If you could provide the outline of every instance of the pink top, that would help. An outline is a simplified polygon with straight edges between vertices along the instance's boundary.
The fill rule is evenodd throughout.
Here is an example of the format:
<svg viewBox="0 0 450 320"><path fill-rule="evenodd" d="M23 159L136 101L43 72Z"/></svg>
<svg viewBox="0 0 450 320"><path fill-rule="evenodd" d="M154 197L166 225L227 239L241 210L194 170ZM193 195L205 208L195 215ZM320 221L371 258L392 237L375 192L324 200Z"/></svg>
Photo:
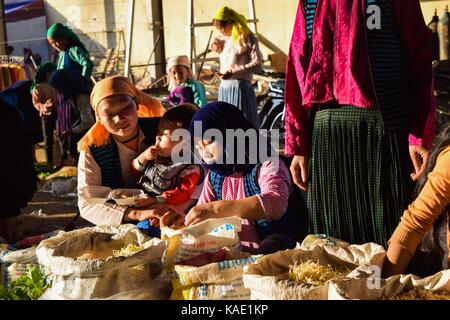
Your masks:
<svg viewBox="0 0 450 320"><path fill-rule="evenodd" d="M253 78L253 73L259 71L263 62L263 57L259 47L257 38L252 34L250 34L246 42L246 46L242 47L234 44L231 37L216 37L217 41L221 42L223 46L223 51L219 54L220 62L220 72L225 73L231 69L234 72L230 79L251 81Z"/></svg>
<svg viewBox="0 0 450 320"><path fill-rule="evenodd" d="M268 160L261 165L258 172L258 182L261 190L261 194L257 195L265 212L266 220L277 220L287 211L288 199L291 189L291 180L290 173L284 162L280 159L279 161L274 161ZM222 200L240 200L245 198L243 173L237 173L231 176L225 177L223 185ZM253 220L242 219L242 228L239 237L241 241L242 251L255 252L258 247L261 240L255 228ZM200 204L216 201L214 190L209 182L209 174L205 180L204 187L198 202Z"/></svg>

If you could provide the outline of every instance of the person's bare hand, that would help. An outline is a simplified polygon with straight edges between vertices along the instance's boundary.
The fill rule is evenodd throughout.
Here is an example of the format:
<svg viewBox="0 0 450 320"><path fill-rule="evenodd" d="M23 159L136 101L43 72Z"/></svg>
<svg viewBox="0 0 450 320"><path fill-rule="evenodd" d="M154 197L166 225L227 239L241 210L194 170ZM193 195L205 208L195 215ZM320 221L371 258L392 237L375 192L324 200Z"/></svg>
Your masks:
<svg viewBox="0 0 450 320"><path fill-rule="evenodd" d="M166 226L170 227L174 226L177 227L181 226L185 224L185 217L186 217L184 213L182 213L171 211L172 212L168 212L162 216L160 220L159 219L160 226L164 227Z"/></svg>
<svg viewBox="0 0 450 320"><path fill-rule="evenodd" d="M230 70L225 73L222 73L218 72L217 75L220 79L225 80L227 80L231 78L233 74L234 73Z"/></svg>
<svg viewBox="0 0 450 320"><path fill-rule="evenodd" d="M39 102L33 103L34 107L38 110L40 116L45 116L50 115L53 109L53 104L51 99L48 99L45 103L41 103Z"/></svg>
<svg viewBox="0 0 450 320"><path fill-rule="evenodd" d="M221 211L220 207L222 202L220 201L215 201L207 203L198 205L191 209L186 216L185 221L185 226L194 225L208 219L221 217Z"/></svg>
<svg viewBox="0 0 450 320"><path fill-rule="evenodd" d="M140 164L145 165L146 165L148 161L152 161L156 159L159 153L160 149L160 148L154 145L148 148L138 156L138 160Z"/></svg>
<svg viewBox="0 0 450 320"><path fill-rule="evenodd" d="M211 50L212 50L220 54L223 50L224 45L224 41L219 39L220 38L215 38L212 43L211 46Z"/></svg>
<svg viewBox="0 0 450 320"><path fill-rule="evenodd" d="M141 221L155 219L160 219L168 212L172 211L176 212L172 205L166 204L161 204L157 203L149 207L143 208L129 208L126 212L124 218L125 221Z"/></svg>
<svg viewBox="0 0 450 320"><path fill-rule="evenodd" d="M429 151L423 147L421 146L415 145L411 145L410 144L409 149L410 156L414 166L414 172L410 174L412 181L416 181L420 178L424 171L425 170L429 155Z"/></svg>
<svg viewBox="0 0 450 320"><path fill-rule="evenodd" d="M301 189L306 192L307 190L309 176L308 178L308 160L307 156L294 156L294 157L291 163L290 170L295 184Z"/></svg>

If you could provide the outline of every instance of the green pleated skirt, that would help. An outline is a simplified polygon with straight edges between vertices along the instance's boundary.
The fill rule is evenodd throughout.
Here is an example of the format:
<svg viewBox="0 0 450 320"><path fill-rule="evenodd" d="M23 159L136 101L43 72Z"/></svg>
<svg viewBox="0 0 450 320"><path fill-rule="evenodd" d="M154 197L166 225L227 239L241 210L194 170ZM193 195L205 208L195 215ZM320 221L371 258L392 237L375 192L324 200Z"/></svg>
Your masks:
<svg viewBox="0 0 450 320"><path fill-rule="evenodd" d="M321 110L315 116L312 138L310 165L310 176L307 199L309 211L311 233L323 233L356 244L375 242L384 246L399 223L401 215L411 199L413 184L409 176L413 168L409 155L407 134L383 133L383 123L380 113L376 110L345 106L336 108Z"/></svg>

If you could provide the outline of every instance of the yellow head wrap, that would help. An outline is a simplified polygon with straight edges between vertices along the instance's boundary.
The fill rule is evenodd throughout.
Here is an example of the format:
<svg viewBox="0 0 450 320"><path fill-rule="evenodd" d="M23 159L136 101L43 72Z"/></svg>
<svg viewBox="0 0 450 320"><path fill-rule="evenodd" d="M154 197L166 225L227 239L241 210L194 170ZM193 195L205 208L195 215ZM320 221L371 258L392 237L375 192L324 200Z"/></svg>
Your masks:
<svg viewBox="0 0 450 320"><path fill-rule="evenodd" d="M226 6L219 9L216 13L213 19L215 20L224 21L233 24L232 33L232 38L234 42L238 41L241 34L245 40L246 40L251 31L248 26L245 16L238 13L232 9Z"/></svg>

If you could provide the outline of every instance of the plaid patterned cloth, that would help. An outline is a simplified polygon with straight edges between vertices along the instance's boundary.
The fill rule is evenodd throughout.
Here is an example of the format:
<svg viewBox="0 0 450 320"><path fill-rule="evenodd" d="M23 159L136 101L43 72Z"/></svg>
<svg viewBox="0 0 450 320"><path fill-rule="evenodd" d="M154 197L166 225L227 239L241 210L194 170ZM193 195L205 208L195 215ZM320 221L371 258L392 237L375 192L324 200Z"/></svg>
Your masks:
<svg viewBox="0 0 450 320"><path fill-rule="evenodd" d="M412 164L409 156L407 136L384 132L380 113L372 109L364 109L348 106L343 106L319 111L316 115L313 132L310 166L310 177L307 200L310 218L310 232L321 233L356 244L375 242L386 246L387 241L397 226L404 209L408 206L412 189L412 181L408 175L412 170Z"/></svg>

